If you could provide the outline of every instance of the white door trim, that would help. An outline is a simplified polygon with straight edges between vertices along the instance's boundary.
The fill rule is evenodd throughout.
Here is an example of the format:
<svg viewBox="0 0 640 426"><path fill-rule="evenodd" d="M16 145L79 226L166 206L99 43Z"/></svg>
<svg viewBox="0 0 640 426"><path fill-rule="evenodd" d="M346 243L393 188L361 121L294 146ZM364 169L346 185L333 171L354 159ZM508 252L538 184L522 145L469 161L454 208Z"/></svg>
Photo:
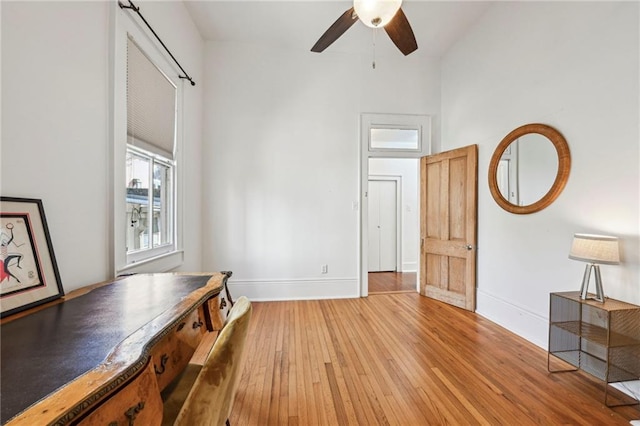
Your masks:
<svg viewBox="0 0 640 426"><path fill-rule="evenodd" d="M426 115L396 114L378 114L362 113L360 119L360 162L359 166L360 174L359 188L360 192L360 214L358 226L358 236L359 240L358 253L358 273L361 298L368 296L368 203L369 158L414 158L418 159L431 154L431 117ZM420 129L420 151L393 150L373 151L369 149L369 137L371 128L387 125L408 126ZM420 277L420 265L418 261L417 270L417 276ZM416 280L416 290L419 290L419 280ZM420 205L420 195L418 190L418 205ZM419 241L416 247L419 253Z"/></svg>

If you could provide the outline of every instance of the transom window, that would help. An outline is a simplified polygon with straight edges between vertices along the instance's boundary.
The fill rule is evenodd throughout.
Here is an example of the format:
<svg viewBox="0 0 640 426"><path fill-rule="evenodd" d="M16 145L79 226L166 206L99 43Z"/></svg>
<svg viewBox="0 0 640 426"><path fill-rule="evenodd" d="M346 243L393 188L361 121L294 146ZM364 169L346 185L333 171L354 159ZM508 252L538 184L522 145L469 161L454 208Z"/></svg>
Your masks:
<svg viewBox="0 0 640 426"><path fill-rule="evenodd" d="M361 117L362 158L376 157L417 158L430 154L431 144L431 117L424 115L402 114L385 114L363 113Z"/></svg>
<svg viewBox="0 0 640 426"><path fill-rule="evenodd" d="M369 143L370 150L393 150L420 151L421 136L420 132L421 128L417 126L413 128L407 126L403 127L399 126L387 126L375 125L370 128Z"/></svg>

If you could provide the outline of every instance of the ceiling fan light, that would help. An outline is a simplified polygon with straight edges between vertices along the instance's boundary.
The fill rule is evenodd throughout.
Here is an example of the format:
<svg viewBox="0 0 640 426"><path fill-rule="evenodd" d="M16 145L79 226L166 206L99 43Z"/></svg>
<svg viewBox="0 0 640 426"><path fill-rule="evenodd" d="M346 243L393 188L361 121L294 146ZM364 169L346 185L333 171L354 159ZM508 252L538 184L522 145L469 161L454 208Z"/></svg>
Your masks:
<svg viewBox="0 0 640 426"><path fill-rule="evenodd" d="M390 22L397 12L402 4L402 0L354 0L354 9L359 19L366 25L372 28L378 28L383 27Z"/></svg>

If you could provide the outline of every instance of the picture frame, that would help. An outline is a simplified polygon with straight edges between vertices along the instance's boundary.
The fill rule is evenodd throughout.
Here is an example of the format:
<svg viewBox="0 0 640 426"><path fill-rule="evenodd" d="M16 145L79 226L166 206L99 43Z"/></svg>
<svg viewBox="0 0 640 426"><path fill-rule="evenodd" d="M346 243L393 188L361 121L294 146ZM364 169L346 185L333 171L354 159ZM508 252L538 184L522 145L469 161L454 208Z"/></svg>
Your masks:
<svg viewBox="0 0 640 426"><path fill-rule="evenodd" d="M7 197L3 196L0 199L0 319L30 308L62 297L64 293L43 207L42 200L38 199Z"/></svg>

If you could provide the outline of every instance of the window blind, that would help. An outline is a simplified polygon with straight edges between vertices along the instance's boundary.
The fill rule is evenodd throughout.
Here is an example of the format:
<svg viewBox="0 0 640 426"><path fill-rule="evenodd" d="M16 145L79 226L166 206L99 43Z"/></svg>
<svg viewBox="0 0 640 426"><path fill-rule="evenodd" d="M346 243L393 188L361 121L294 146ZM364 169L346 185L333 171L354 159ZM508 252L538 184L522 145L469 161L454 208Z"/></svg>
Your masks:
<svg viewBox="0 0 640 426"><path fill-rule="evenodd" d="M128 143L169 159L173 159L175 135L176 101L176 87L147 57L129 37L127 47L127 123Z"/></svg>

